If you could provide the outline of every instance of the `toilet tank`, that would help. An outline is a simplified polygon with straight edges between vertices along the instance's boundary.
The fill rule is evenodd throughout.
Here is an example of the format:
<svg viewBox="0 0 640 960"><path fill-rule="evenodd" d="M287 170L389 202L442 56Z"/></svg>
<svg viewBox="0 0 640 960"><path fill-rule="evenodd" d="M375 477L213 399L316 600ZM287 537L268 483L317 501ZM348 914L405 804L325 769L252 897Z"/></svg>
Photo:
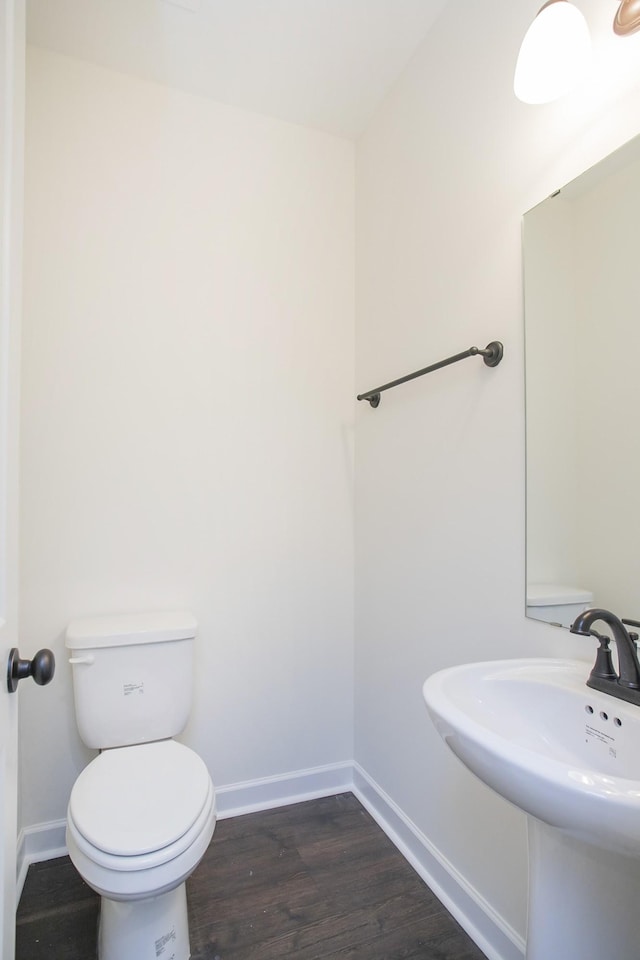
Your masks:
<svg viewBox="0 0 640 960"><path fill-rule="evenodd" d="M180 733L186 724L191 707L193 680L193 644L197 627L194 617L187 613L165 612L96 617L74 620L68 626L65 644L70 652L77 726L82 739L87 746L98 749L128 745L169 738Z"/></svg>
<svg viewBox="0 0 640 960"><path fill-rule="evenodd" d="M547 583L527 584L526 615L532 618L542 620L555 625L570 626L579 614L595 604L593 593L589 590L577 587Z"/></svg>

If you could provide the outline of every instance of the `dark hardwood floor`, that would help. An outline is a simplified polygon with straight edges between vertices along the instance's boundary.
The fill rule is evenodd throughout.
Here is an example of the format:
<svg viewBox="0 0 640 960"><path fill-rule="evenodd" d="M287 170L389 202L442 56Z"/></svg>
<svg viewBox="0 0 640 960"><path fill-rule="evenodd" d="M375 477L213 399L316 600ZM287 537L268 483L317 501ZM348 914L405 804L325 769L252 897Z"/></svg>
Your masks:
<svg viewBox="0 0 640 960"><path fill-rule="evenodd" d="M219 821L207 854L187 884L193 960L411 960L483 960L484 956L429 890L351 793ZM30 866L18 912L16 960L95 960L98 897L83 883L67 857Z"/></svg>

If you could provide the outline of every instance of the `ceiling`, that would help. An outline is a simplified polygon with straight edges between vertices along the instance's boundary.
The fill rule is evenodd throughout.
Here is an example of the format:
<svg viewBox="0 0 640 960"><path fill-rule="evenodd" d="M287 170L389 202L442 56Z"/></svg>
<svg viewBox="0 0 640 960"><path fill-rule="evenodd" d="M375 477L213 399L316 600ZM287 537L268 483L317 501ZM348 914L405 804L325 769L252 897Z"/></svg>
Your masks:
<svg viewBox="0 0 640 960"><path fill-rule="evenodd" d="M358 136L448 0L27 0L27 34L29 43L259 113L348 137Z"/></svg>

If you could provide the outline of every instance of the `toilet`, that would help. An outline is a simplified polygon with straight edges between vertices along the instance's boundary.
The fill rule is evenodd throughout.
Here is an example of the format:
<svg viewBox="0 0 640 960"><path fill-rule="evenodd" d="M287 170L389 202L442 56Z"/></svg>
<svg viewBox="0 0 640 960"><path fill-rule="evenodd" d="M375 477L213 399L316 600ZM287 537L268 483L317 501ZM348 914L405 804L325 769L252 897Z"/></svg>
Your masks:
<svg viewBox="0 0 640 960"><path fill-rule="evenodd" d="M570 626L578 615L594 605L594 596L592 591L578 587L562 585L553 583L531 583L527 585L526 615L532 618L545 621L558 626Z"/></svg>
<svg viewBox="0 0 640 960"><path fill-rule="evenodd" d="M216 820L215 792L206 765L196 753L173 739L186 725L192 701L193 649L197 623L188 613L160 613L78 619L70 623L65 637L72 668L76 719L80 736L87 746L102 751L81 773L71 791L67 815L66 839L70 858L83 879L101 896L97 960L189 960L190 953L185 882L202 858L212 838Z"/></svg>

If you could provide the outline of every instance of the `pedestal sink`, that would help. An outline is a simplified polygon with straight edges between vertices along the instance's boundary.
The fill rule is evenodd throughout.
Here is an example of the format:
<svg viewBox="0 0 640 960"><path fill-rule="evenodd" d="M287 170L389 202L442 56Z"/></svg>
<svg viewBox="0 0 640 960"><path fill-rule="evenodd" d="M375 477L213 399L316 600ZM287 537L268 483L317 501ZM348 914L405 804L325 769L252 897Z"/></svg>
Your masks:
<svg viewBox="0 0 640 960"><path fill-rule="evenodd" d="M528 814L529 864L529 904L526 960L635 960L640 957L640 708L585 686L592 665L580 661L551 659L518 659L461 665L438 672L425 680L423 693L427 708L442 738L465 765L491 788Z"/></svg>

